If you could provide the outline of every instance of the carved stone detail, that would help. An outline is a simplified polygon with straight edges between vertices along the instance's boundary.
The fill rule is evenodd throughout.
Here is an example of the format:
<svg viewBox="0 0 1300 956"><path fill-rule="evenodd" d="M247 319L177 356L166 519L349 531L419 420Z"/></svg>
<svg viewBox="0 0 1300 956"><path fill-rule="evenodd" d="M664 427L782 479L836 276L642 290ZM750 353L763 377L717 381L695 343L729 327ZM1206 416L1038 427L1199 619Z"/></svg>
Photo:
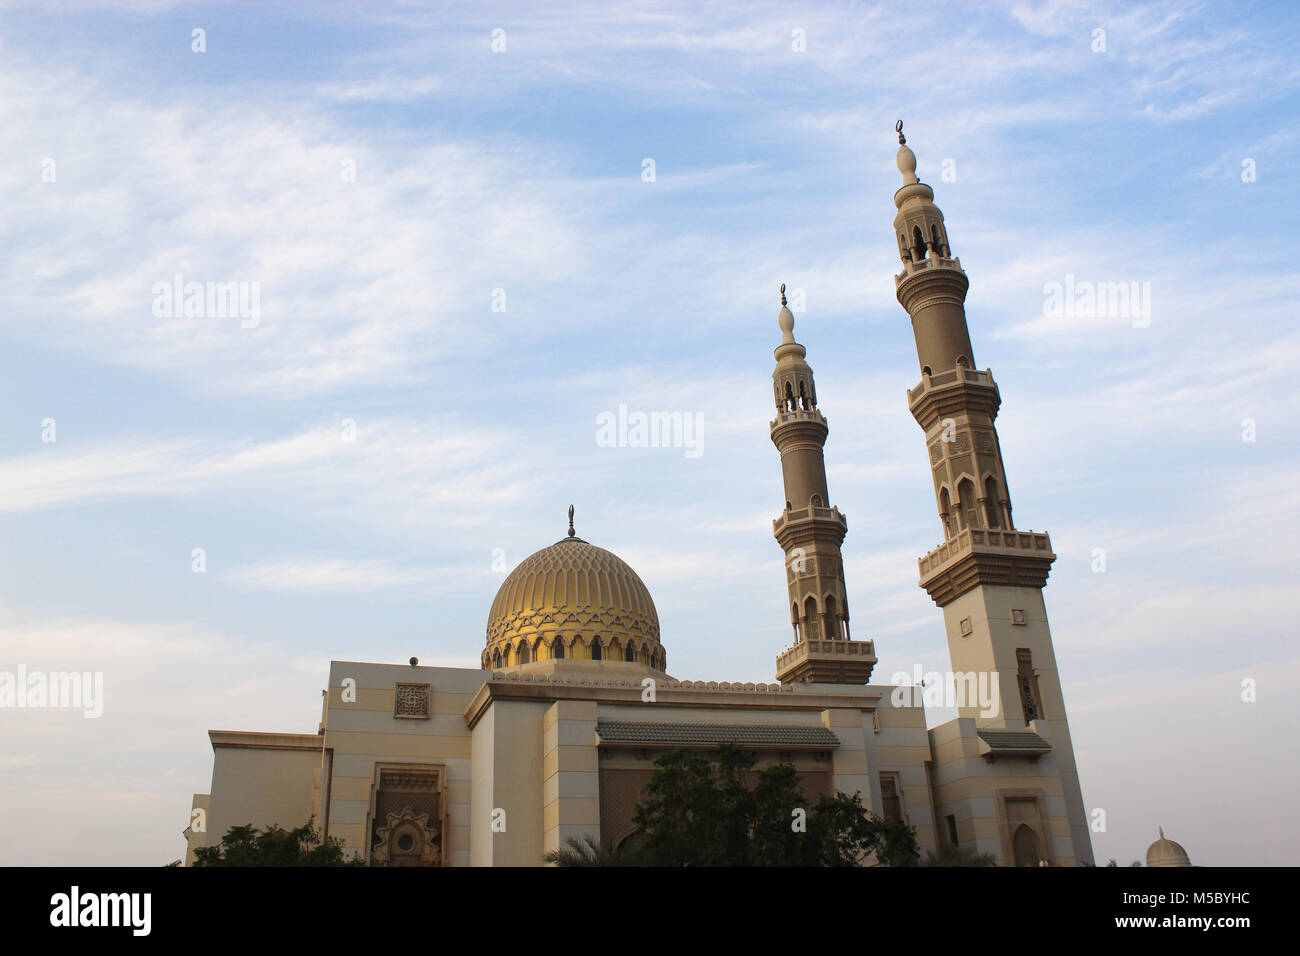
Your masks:
<svg viewBox="0 0 1300 956"><path fill-rule="evenodd" d="M396 683L395 688L394 717L406 718L430 718L430 685L426 683Z"/></svg>
<svg viewBox="0 0 1300 956"><path fill-rule="evenodd" d="M376 830L377 840L372 848L371 863L378 866L438 866L441 861L441 832L437 821L431 821L428 813L417 814L408 806L399 811L389 812L386 817L386 823Z"/></svg>

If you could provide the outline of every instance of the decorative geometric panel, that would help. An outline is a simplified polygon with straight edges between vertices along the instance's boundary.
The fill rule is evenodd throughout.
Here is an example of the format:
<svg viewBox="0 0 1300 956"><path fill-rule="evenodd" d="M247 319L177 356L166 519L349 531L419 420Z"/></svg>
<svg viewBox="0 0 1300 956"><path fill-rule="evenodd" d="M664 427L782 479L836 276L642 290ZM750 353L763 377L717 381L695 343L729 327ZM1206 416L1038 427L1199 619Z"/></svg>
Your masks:
<svg viewBox="0 0 1300 956"><path fill-rule="evenodd" d="M426 683L421 684L413 683L396 683L395 688L394 716L398 718L430 718L430 685Z"/></svg>

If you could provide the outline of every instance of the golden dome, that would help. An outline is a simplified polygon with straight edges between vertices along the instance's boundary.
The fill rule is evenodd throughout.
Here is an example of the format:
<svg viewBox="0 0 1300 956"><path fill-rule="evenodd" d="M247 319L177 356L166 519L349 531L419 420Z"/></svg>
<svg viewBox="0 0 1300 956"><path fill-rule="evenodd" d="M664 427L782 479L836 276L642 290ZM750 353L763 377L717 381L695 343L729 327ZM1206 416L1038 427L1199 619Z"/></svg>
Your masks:
<svg viewBox="0 0 1300 956"><path fill-rule="evenodd" d="M486 627L487 644L482 656L483 668L493 669L550 660L633 661L662 671L666 665L656 609L646 586L632 568L612 553L574 536L571 528L570 536L527 557L506 577L493 602Z"/></svg>

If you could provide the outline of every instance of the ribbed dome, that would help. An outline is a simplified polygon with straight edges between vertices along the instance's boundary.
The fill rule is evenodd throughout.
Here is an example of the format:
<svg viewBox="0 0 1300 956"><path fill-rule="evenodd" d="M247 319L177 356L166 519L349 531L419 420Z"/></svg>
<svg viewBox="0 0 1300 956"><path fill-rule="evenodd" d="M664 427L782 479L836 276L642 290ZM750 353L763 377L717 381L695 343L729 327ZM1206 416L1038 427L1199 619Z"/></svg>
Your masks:
<svg viewBox="0 0 1300 956"><path fill-rule="evenodd" d="M1184 848L1176 842L1166 839L1161 828L1159 830L1160 838L1151 844L1146 853L1146 866L1151 867L1191 867L1190 860Z"/></svg>
<svg viewBox="0 0 1300 956"><path fill-rule="evenodd" d="M659 621L649 591L631 567L611 552L570 536L529 556L508 575L494 599L487 623L483 667L495 668L555 659L622 661L631 660L663 670L667 659L659 640Z"/></svg>

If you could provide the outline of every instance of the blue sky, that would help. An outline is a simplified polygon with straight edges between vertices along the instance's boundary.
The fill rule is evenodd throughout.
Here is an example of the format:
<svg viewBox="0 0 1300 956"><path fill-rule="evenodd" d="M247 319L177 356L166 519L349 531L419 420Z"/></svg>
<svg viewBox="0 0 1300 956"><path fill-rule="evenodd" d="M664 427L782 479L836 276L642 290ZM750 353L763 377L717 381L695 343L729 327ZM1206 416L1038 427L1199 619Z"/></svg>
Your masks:
<svg viewBox="0 0 1300 956"><path fill-rule="evenodd" d="M99 721L61 710L0 713L1 861L160 864L181 855L190 794L209 789L208 728L313 731L330 658L476 666L499 570L563 535L570 501L580 534L631 562L655 596L675 677L765 681L790 638L780 551L769 529L783 502L778 455L768 439L779 283L804 294L796 320L832 431L826 450L831 498L850 520L844 551L854 634L877 641L878 674L949 669L941 615L917 584L916 559L940 541L923 440L904 398L919 377L908 319L893 297L896 119L901 118L972 284L967 306L977 366L992 368L1003 394L999 431L1018 526L1050 532L1058 558L1046 593L1087 806L1108 811L1097 856L1139 859L1159 824L1201 864L1283 863L1300 836L1289 799L1300 784L1294 735L1300 659L1295 647L1297 334L1296 179L1300 19L1292 4L1062 3L965 5L583 4L7 4L0 18L0 665L104 671L106 703ZM155 316L152 287L173 277L259 284L260 321ZM619 407L703 415L703 450L598 447L595 418ZM1151 283L1151 321L1046 315L1044 286L1066 279ZM1244 679L1257 680L1257 702L1241 702ZM192 572L192 549L206 550L206 573Z"/></svg>

